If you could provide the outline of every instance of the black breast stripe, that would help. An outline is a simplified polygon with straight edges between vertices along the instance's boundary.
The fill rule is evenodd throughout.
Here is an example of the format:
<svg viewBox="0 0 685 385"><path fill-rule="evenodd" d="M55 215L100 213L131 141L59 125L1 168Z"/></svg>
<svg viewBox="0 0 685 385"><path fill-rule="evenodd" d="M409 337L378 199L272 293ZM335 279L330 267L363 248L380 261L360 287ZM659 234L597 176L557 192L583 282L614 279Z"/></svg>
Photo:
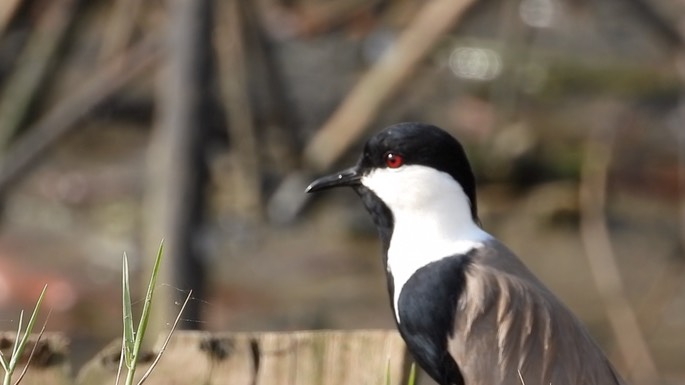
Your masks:
<svg viewBox="0 0 685 385"><path fill-rule="evenodd" d="M369 213L377 229L383 246L384 254L387 254L394 225L394 219L391 211L388 207L374 192L363 185L354 186L355 191L361 198L365 207Z"/></svg>
<svg viewBox="0 0 685 385"><path fill-rule="evenodd" d="M390 298L394 298L394 286L392 277L388 271L387 260L387 254L394 225L394 219L390 210L384 202L372 191L363 185L355 186L355 190L362 200L367 210L370 214L379 234L382 243L383 251L383 266L387 274L387 285ZM394 312L394 308L393 301L390 302Z"/></svg>
<svg viewBox="0 0 685 385"><path fill-rule="evenodd" d="M401 289L398 303L400 323L398 327L409 348L415 359L426 372L441 385L464 385L464 381L459 367L448 351L448 340L453 334L456 306L465 286L465 270L471 261L468 255L458 255L445 258L431 263L416 271Z"/></svg>

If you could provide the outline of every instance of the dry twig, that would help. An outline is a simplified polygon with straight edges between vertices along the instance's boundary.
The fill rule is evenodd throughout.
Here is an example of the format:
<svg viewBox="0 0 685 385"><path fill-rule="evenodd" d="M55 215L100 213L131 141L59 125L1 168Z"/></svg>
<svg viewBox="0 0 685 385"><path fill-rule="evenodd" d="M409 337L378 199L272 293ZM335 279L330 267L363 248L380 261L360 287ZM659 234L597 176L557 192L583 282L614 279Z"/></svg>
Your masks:
<svg viewBox="0 0 685 385"><path fill-rule="evenodd" d="M426 3L415 18L392 47L389 47L377 63L364 75L327 122L307 146L304 153L305 161L316 170L320 171L329 168L358 137L377 114L383 105L409 76L420 61L425 57L444 34L453 27L475 0L434 0Z"/></svg>
<svg viewBox="0 0 685 385"><path fill-rule="evenodd" d="M609 231L607 227L605 213L607 176L612 153L615 133L612 129L590 136L587 141L582 165L580 191L581 220L580 227L582 240L592 275L605 306L607 315L618 347L627 368L631 368L634 382L649 384L659 383L657 369L634 312L626 296L620 272L612 248Z"/></svg>
<svg viewBox="0 0 685 385"><path fill-rule="evenodd" d="M145 382L152 372L156 367L159 362L169 343L174 332L177 328L178 324L189 301L192 297L193 290L189 290L189 292L181 306L181 307L172 325L170 330L167 334L159 350L150 366L143 375L137 384L137 385L141 385Z"/></svg>
<svg viewBox="0 0 685 385"><path fill-rule="evenodd" d="M680 254L675 258L671 258L665 262L658 277L644 295L640 305L637 309L639 315L644 316L640 319L645 330L653 331L663 324L663 315L667 308L677 298L683 287L683 275L685 271L685 263L682 253L685 249L685 133L682 129L682 123L685 119L685 98L680 104L671 122L671 129L674 136L674 143L677 147L677 166L678 210Z"/></svg>
<svg viewBox="0 0 685 385"><path fill-rule="evenodd" d="M666 261L660 271L658 278L654 280L652 285L646 292L636 310L641 317L643 328L652 332L663 324L664 313L670 304L677 298L683 287L683 273L685 273L685 262L682 255L678 255L679 258L671 258ZM677 147L677 181L679 208L678 212L680 252L685 251L685 133L682 129L682 123L685 119L685 97L681 96L680 104L675 113L670 125L674 138L673 142Z"/></svg>

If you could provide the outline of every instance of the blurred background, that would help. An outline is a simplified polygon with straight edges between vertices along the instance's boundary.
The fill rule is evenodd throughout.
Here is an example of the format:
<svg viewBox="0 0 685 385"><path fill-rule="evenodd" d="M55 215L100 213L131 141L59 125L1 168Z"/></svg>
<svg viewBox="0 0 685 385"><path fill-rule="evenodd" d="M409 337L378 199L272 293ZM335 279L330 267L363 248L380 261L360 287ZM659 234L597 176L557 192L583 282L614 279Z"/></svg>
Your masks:
<svg viewBox="0 0 685 385"><path fill-rule="evenodd" d="M578 314L626 377L643 384L685 384L685 98L685 2L676 0L95 0L1 0L0 5L0 329L16 330L18 310L32 308L44 284L48 284L47 305L53 311L47 327L70 336L76 367L120 334L121 256L126 251L139 282L138 299L160 240L165 239L164 275L159 284L155 325L164 330L178 309L178 299L191 288L195 291L182 327L216 331L393 328L376 230L352 190L305 196L304 189L313 178L353 163L365 139L385 126L402 121L426 121L450 131L465 144L477 176L480 217L485 229L505 242Z"/></svg>

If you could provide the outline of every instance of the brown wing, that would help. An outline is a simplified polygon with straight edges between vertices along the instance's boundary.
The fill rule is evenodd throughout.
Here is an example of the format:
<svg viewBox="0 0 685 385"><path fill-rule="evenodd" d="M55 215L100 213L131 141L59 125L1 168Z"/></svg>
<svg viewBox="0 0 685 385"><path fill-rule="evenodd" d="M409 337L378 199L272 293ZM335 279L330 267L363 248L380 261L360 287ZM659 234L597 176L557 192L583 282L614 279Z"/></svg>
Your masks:
<svg viewBox="0 0 685 385"><path fill-rule="evenodd" d="M473 255L473 260L466 273L466 287L458 305L454 333L449 342L449 351L460 368L466 384L471 385L581 385L615 385L623 383L601 350L578 319L529 271L517 257L497 241L490 241L488 247Z"/></svg>

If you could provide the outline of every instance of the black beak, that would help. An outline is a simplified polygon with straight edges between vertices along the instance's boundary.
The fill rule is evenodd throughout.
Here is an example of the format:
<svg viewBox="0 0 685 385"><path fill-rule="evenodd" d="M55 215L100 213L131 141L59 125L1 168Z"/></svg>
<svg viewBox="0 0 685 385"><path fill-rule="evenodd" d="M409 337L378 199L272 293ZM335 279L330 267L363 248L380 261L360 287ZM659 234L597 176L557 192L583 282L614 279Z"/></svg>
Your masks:
<svg viewBox="0 0 685 385"><path fill-rule="evenodd" d="M305 191L307 193L315 192L325 190L331 188L343 186L354 186L360 184L361 174L357 166L354 166L334 174L322 177L312 182Z"/></svg>

